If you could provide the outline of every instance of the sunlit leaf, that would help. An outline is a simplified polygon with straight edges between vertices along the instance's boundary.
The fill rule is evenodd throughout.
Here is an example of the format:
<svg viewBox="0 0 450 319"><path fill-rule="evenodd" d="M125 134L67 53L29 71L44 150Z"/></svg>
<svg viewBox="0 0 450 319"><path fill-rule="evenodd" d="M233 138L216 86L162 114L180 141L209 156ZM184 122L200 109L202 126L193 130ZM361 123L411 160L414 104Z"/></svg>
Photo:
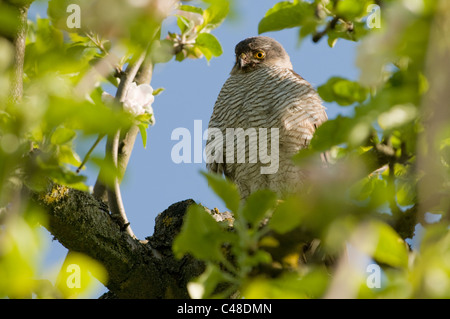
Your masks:
<svg viewBox="0 0 450 319"><path fill-rule="evenodd" d="M323 85L318 88L318 92L322 98L327 102L336 102L340 105L344 106L353 104L353 103L357 102L361 103L366 99L368 94L368 90L360 85L359 83L342 78L338 77L332 77Z"/></svg>
<svg viewBox="0 0 450 319"><path fill-rule="evenodd" d="M277 200L276 194L269 190L259 190L259 191L252 193L247 199L242 211L242 215L245 219L247 221L252 224L256 224L261 221L265 217L267 217L268 212L273 209Z"/></svg>
<svg viewBox="0 0 450 319"><path fill-rule="evenodd" d="M231 280L232 278L230 275L220 269L217 265L209 263L206 268L203 274L187 284L187 289L191 298L196 299L209 298L214 292L217 286L221 283L225 283Z"/></svg>
<svg viewBox="0 0 450 319"><path fill-rule="evenodd" d="M174 241L173 248L175 254L179 259L185 254L190 254L196 258L203 260L216 261L221 261L224 257L221 251L221 248L224 242L226 242L229 237L224 231L224 230L203 207L195 204L190 206L187 211L181 231Z"/></svg>
<svg viewBox="0 0 450 319"><path fill-rule="evenodd" d="M37 267L41 260L42 256L41 251L43 243L42 233L40 233L36 227L32 227L20 216L11 216L6 223L1 231L0 242L0 275L2 279L0 282L0 296L14 298L29 298L35 286L34 278L37 274Z"/></svg>
<svg viewBox="0 0 450 319"><path fill-rule="evenodd" d="M155 96L157 96L161 94L163 92L164 92L165 89L163 88L158 88L154 90L152 94Z"/></svg>
<svg viewBox="0 0 450 319"><path fill-rule="evenodd" d="M147 142L147 126L143 124L139 124L138 126L141 136L144 148L146 148Z"/></svg>
<svg viewBox="0 0 450 319"><path fill-rule="evenodd" d="M215 28L222 23L228 14L230 5L228 0L205 0L205 2L210 3L210 6L204 10L203 14L204 20L204 24L210 29Z"/></svg>
<svg viewBox="0 0 450 319"><path fill-rule="evenodd" d="M227 208L232 212L236 213L238 210L240 202L240 196L236 185L231 182L223 177L217 174L207 173L202 173L207 179L209 185L214 191L225 203Z"/></svg>
<svg viewBox="0 0 450 319"><path fill-rule="evenodd" d="M367 13L366 11L366 7L368 3L367 1L353 0L342 0L337 2L336 10L339 15L347 19L350 19L363 16Z"/></svg>
<svg viewBox="0 0 450 319"><path fill-rule="evenodd" d="M64 163L69 164L75 167L77 167L81 164L81 160L79 156L70 146L66 145L63 145L59 147L58 152L58 157L61 163Z"/></svg>
<svg viewBox="0 0 450 319"><path fill-rule="evenodd" d="M277 232L282 234L290 231L299 226L302 220L302 209L303 205L297 196L291 196L286 199L278 204L269 222L270 227Z"/></svg>
<svg viewBox="0 0 450 319"><path fill-rule="evenodd" d="M260 22L258 26L258 32L259 34L271 31L276 31L284 29L289 28L297 27L302 25L304 17L311 16L314 14L314 9L312 4L306 2L300 1L288 2L290 1L283 1L277 3L274 7L268 10L264 18Z"/></svg>
<svg viewBox="0 0 450 319"><path fill-rule="evenodd" d="M329 149L334 146L347 142L350 131L352 129L355 127L355 119L348 117L344 117L339 115L334 119L328 121L321 125L317 130L311 142L311 145L314 150L321 151L325 151Z"/></svg>
<svg viewBox="0 0 450 319"><path fill-rule="evenodd" d="M51 137L51 143L58 145L66 144L74 139L76 135L76 133L74 130L63 127L58 127L54 132Z"/></svg>
<svg viewBox="0 0 450 319"><path fill-rule="evenodd" d="M273 279L265 278L257 278L250 280L244 285L243 295L249 299L302 299L317 298L321 297L328 285L329 277L324 270L314 270L303 276L298 276L295 274L286 274L278 278Z"/></svg>
<svg viewBox="0 0 450 319"><path fill-rule="evenodd" d="M416 198L416 193L414 187L414 185L409 181L404 181L400 183L397 189L396 197L399 205L404 206L414 205Z"/></svg>
<svg viewBox="0 0 450 319"><path fill-rule="evenodd" d="M361 226L357 231L355 239L352 243L353 244L364 252L373 257L376 261L395 267L407 267L408 263L408 249L406 244L395 231L385 223L373 220Z"/></svg>
<svg viewBox="0 0 450 319"><path fill-rule="evenodd" d="M73 298L81 296L90 296L95 288L95 282L94 278L101 282L103 284L107 284L108 276L106 270L99 262L83 254L71 251L69 251L59 273L57 280L57 287L65 298Z"/></svg>
<svg viewBox="0 0 450 319"><path fill-rule="evenodd" d="M207 33L200 33L197 38L196 41L196 47L198 47L205 56L207 60L209 60L214 56L216 57L221 55L223 52L222 48L220 43L214 35Z"/></svg>
<svg viewBox="0 0 450 319"><path fill-rule="evenodd" d="M203 14L203 9L199 7L188 5L181 5L180 7L179 5L179 10L190 12L201 14Z"/></svg>

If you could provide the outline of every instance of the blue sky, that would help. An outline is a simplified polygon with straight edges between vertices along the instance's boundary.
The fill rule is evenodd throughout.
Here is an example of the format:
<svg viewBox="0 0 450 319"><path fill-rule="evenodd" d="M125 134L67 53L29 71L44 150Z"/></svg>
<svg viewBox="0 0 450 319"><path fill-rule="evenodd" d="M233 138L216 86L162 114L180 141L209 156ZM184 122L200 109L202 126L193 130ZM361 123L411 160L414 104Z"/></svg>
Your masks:
<svg viewBox="0 0 450 319"><path fill-rule="evenodd" d="M212 32L222 44L224 55L212 59L208 64L205 59L196 60L172 61L166 64L156 66L151 84L155 88L164 87L165 91L155 98L153 105L156 120L156 124L148 129L147 149L143 148L139 135L122 186L122 194L129 221L136 236L141 239L153 234L154 218L173 203L190 198L208 207L224 210L224 206L208 187L205 179L199 172L206 169L204 163L175 164L171 158L171 149L178 141L171 140L172 130L181 127L186 128L193 133L194 121L201 120L205 131L212 112L216 98L232 67L234 60L234 45L244 38L257 35L258 22L277 1L271 0L242 0L235 2L237 16L232 20L228 21ZM295 71L316 87L324 83L332 76L340 76L356 80L359 73L354 63L356 54L356 44L348 41L339 40L334 48L329 48L325 39L315 45L308 37L300 46L298 42L298 28L263 34L274 38L282 44L290 56ZM43 230L48 240L48 254L45 265L61 266L67 250L56 241L52 241L47 231ZM325 104L329 118L352 110L334 104ZM45 4L33 4L29 14L29 19L34 19L37 13L42 17L46 16ZM97 176L97 170L92 165L87 171L89 184L93 184ZM80 144L79 149L81 158L89 146ZM167 30L174 32L178 30L175 25L168 25ZM97 151L102 153L104 145L100 145Z"/></svg>

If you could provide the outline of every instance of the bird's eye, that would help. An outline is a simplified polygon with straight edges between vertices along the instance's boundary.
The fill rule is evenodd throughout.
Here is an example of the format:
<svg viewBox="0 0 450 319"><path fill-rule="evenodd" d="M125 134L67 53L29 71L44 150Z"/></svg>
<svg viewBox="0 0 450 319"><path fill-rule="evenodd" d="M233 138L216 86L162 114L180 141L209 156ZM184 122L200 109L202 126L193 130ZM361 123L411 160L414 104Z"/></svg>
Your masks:
<svg viewBox="0 0 450 319"><path fill-rule="evenodd" d="M265 57L265 53L262 51L258 51L254 53L254 58L259 59L263 59Z"/></svg>

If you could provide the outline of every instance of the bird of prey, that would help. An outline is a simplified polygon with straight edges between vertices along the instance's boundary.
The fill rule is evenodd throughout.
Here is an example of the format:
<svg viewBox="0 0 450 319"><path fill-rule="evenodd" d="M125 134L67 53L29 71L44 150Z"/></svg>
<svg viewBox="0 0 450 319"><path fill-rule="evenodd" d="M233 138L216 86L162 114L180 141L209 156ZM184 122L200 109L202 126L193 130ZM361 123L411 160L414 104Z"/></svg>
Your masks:
<svg viewBox="0 0 450 319"><path fill-rule="evenodd" d="M270 37L258 36L248 38L238 43L235 48L236 60L229 77L224 84L217 98L209 124L206 148L207 169L211 172L223 174L236 184L243 200L253 192L260 189L269 189L281 195L291 192L302 186L306 173L292 162L292 156L308 146L317 127L327 120L326 112L318 95L310 83L294 72L289 56L280 43Z"/></svg>

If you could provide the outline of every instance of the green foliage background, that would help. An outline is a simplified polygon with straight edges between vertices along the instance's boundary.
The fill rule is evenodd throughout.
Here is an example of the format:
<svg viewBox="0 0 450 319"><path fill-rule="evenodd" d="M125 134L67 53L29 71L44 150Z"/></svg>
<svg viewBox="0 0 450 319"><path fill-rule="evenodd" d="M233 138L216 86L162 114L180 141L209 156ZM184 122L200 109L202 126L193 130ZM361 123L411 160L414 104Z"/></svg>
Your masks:
<svg viewBox="0 0 450 319"><path fill-rule="evenodd" d="M191 206L173 248L176 255L190 254L206 262L206 271L187 286L192 297L227 297L237 291L246 298L450 298L449 176L450 116L435 117L439 108L448 108L448 101L441 99L438 83L448 83L448 61L439 61L441 68L433 67L434 57L448 56L450 46L444 21L450 17L450 8L445 0L313 0L278 1L261 19L258 29L260 33L297 27L300 41L327 41L332 48L338 40L360 42L357 62L362 74L358 82L335 76L319 86L318 92L323 100L355 109L352 115L329 120L318 129L309 149L301 152L293 160L311 170L314 177L305 193L280 198L266 189L252 194L246 203L242 203L235 186L221 177L205 174L206 179L235 218L216 222L209 211L199 205ZM125 1L79 1L50 0L48 18L28 23L23 83L23 98L13 103L8 94L15 69L14 48L10 41L19 26L16 16L17 2L0 0L0 297L30 297L32 292L38 297L70 296L56 287L49 287L36 277L41 247L37 227L45 224L45 213L28 201L24 188L39 191L46 187L48 179L65 186L86 190L85 176L73 172L82 162L72 145L76 139L114 134L118 128L126 129L136 124L136 119L121 110L108 108L101 100L101 81L118 85L114 72L120 72L147 46L155 63L204 57L208 60L223 53L219 40L211 32L229 15L230 3L225 0L177 3L178 33L161 34L161 24L169 13L151 3L145 10L134 9ZM382 268L382 287L371 290L366 283L369 273L356 269L354 259L344 263L339 257L334 269L327 268L322 260L299 264L305 243L318 239L324 256L340 256L347 245L369 257ZM92 15L77 32L65 26L68 3L75 3ZM113 61L114 68L100 77L92 78L91 68L104 60ZM408 247L418 223L425 227L425 233L413 250ZM120 174L111 162L94 157L95 164L107 169L110 177ZM326 151L331 162L326 169L318 165L316 159ZM430 213L439 215L439 222L429 223L426 218ZM111 8L111 15L101 15L102 5ZM148 119L143 119L141 132L145 132ZM378 18L381 27L369 27Z"/></svg>

